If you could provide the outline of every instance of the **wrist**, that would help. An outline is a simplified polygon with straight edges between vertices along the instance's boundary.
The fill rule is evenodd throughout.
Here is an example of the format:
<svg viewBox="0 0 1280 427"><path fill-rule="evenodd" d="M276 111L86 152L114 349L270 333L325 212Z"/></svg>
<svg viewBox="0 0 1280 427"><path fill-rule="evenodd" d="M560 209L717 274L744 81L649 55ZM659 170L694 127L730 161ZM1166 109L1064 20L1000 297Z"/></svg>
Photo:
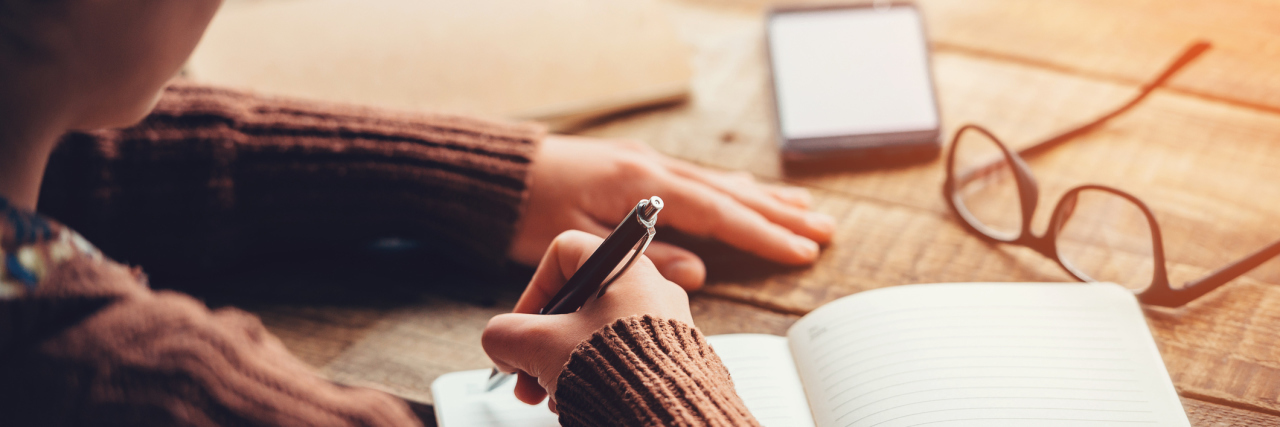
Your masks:
<svg viewBox="0 0 1280 427"><path fill-rule="evenodd" d="M638 315L619 319L598 331L575 348L558 379L555 395L562 425L642 425L661 424L675 413L700 413L712 418L722 418L732 424L749 424L750 416L735 393L727 371L702 334L693 326L677 320L659 318L649 315Z"/></svg>

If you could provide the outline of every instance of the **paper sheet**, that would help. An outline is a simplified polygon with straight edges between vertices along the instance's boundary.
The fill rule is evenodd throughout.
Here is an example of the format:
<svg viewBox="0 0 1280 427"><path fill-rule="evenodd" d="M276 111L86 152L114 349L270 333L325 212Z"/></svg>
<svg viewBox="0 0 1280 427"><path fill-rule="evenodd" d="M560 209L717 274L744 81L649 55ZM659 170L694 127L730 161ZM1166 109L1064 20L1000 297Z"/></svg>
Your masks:
<svg viewBox="0 0 1280 427"><path fill-rule="evenodd" d="M796 323L789 332L789 338L818 426L902 427L928 425L967 426L1185 426L1189 425L1133 294L1113 284L1008 284L916 285L865 292L823 306Z"/></svg>

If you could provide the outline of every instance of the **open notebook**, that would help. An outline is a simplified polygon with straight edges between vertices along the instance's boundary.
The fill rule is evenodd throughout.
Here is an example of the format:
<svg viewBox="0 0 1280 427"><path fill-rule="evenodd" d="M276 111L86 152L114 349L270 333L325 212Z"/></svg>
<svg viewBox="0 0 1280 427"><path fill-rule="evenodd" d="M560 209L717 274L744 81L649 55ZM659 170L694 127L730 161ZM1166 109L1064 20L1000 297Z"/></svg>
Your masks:
<svg viewBox="0 0 1280 427"><path fill-rule="evenodd" d="M710 343L726 365L746 405L765 426L915 427L919 426L1190 426L1133 294L1114 284L974 283L899 286L847 296L820 307L793 324L785 338L771 335L739 334L708 337ZM488 370L450 373L431 385L438 422L441 427L488 426L556 426L557 419L544 405L526 406L513 397L510 384L502 391L481 392Z"/></svg>

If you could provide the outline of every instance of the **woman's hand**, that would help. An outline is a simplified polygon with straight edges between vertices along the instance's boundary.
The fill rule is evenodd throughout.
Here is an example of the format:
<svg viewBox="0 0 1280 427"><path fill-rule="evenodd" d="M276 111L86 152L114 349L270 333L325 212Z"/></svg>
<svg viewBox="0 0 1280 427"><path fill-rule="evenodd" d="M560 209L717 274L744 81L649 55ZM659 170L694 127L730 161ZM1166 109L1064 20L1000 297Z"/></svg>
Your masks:
<svg viewBox="0 0 1280 427"><path fill-rule="evenodd" d="M818 244L828 242L834 231L834 221L827 215L809 211L810 196L807 190L756 183L748 173L727 173L710 170L667 157L640 143L612 142L565 136L550 135L543 143L532 164L530 189L523 216L519 221L509 254L512 259L527 265L536 263L556 235L567 230L582 230L600 236L606 236L638 201L656 195L666 202L660 223L693 235L717 239L743 250L780 263L799 265L813 262L818 255ZM645 253L664 276L690 290L700 287L705 279L705 266L697 256L686 250L669 244L654 242Z"/></svg>
<svg viewBox="0 0 1280 427"><path fill-rule="evenodd" d="M647 257L640 257L626 273L618 278L604 295L588 303L578 312L560 315L535 315L600 245L603 239L580 231L568 231L554 238L531 281L519 300L513 313L496 316L490 320L482 335L482 345L499 370L519 373L515 394L522 402L536 404L549 394L554 397L556 383L573 350L595 332L621 318L642 314L693 324L686 292L679 286L663 278ZM548 404L555 411L554 400Z"/></svg>

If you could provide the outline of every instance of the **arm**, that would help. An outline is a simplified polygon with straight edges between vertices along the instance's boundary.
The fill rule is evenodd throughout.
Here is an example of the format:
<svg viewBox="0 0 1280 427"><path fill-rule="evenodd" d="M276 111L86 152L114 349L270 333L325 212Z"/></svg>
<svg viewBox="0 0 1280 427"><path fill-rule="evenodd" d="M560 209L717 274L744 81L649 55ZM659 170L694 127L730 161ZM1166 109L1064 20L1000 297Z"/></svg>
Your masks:
<svg viewBox="0 0 1280 427"><path fill-rule="evenodd" d="M403 401L373 390L339 386L325 380L296 358L251 315L235 309L210 310L193 298L173 292L151 292L141 271L112 262L67 227L7 205L0 197L0 302L0 397L0 414L4 414L3 425L26 426L98 425L262 425L406 426L421 425Z"/></svg>
<svg viewBox="0 0 1280 427"><path fill-rule="evenodd" d="M40 210L73 226L115 258L144 266L154 274L202 270L259 255L308 248L353 244L384 237L448 240L466 250L460 258L504 259L526 192L528 165L544 133L539 127L444 115L403 113L333 104L261 97L235 91L177 83L166 90L154 112L141 123L128 129L67 134L51 162L41 193Z"/></svg>

